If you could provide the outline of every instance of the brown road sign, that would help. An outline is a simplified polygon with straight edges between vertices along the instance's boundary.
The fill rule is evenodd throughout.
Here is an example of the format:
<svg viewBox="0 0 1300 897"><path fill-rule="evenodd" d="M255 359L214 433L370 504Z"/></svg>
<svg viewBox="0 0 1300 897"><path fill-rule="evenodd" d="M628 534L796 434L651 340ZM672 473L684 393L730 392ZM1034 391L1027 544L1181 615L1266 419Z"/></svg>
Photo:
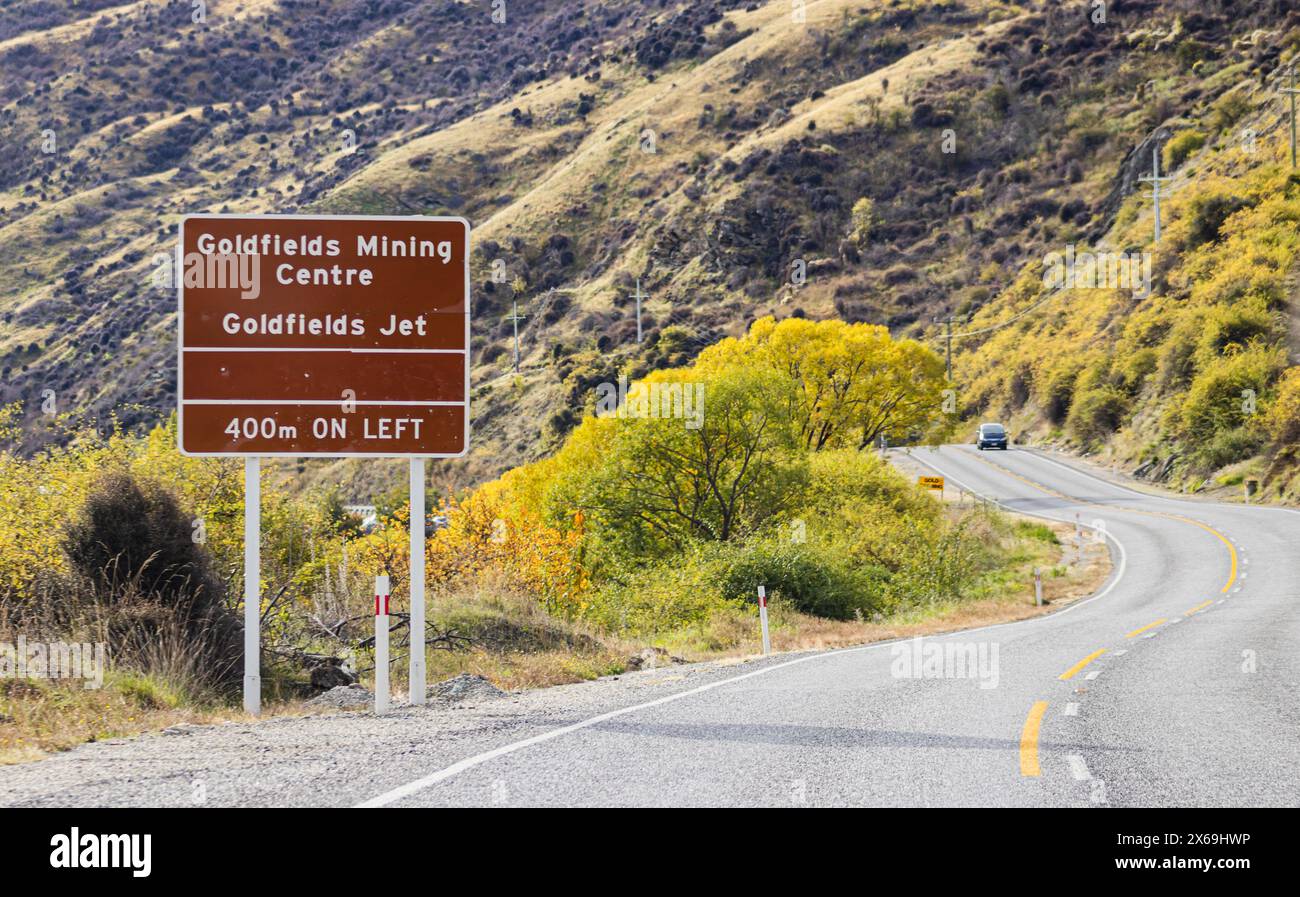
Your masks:
<svg viewBox="0 0 1300 897"><path fill-rule="evenodd" d="M463 455L468 445L469 421L469 224L462 218L192 215L182 219L178 262L179 344L178 401L181 451L192 455L446 457Z"/></svg>

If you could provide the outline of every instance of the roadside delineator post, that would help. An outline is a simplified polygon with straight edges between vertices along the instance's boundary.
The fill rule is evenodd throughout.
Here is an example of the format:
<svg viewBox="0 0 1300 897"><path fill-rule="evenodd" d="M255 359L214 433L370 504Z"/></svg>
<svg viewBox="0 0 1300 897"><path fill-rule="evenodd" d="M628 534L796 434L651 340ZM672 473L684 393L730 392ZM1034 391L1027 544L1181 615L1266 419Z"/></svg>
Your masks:
<svg viewBox="0 0 1300 897"><path fill-rule="evenodd" d="M1034 570L1035 596L1036 602L1036 606L1041 607L1043 602L1042 599L1042 582L1041 571L1037 566Z"/></svg>
<svg viewBox="0 0 1300 897"><path fill-rule="evenodd" d="M766 591L764 586L760 585L758 591L762 645L762 654L767 655L771 653L770 643Z"/></svg>
<svg viewBox="0 0 1300 897"><path fill-rule="evenodd" d="M383 713L389 709L391 693L389 681L389 622L390 600L390 578L386 575L376 575L375 585L375 713Z"/></svg>

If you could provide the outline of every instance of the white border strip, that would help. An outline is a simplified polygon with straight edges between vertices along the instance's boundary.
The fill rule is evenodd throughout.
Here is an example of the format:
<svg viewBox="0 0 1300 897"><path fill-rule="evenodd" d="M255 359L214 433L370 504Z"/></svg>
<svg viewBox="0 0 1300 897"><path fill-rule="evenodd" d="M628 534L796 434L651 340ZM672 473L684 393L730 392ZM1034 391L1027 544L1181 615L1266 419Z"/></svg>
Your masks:
<svg viewBox="0 0 1300 897"><path fill-rule="evenodd" d="M352 348L348 347L326 348L289 347L285 348L269 347L234 347L206 346L204 347L184 347L183 351L187 353L216 352L232 353L283 352L327 352L357 354L465 354L468 350L463 349L433 349L417 348L413 349L379 348Z"/></svg>

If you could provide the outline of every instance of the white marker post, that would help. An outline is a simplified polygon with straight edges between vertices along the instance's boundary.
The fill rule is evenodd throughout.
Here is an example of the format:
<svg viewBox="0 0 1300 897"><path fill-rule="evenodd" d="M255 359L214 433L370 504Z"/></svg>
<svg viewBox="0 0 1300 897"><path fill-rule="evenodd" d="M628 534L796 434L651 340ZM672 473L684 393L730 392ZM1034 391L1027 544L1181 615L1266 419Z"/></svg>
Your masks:
<svg viewBox="0 0 1300 897"><path fill-rule="evenodd" d="M425 648L425 538L426 530L424 490L425 463L423 457L410 460L409 484L410 494L410 618L409 700L412 705L423 705L426 699Z"/></svg>
<svg viewBox="0 0 1300 897"><path fill-rule="evenodd" d="M389 681L389 622L390 600L390 580L388 575L376 575L375 585L375 713L383 713L389 709L391 692Z"/></svg>
<svg viewBox="0 0 1300 897"><path fill-rule="evenodd" d="M248 456L245 460L244 497L244 599L245 603L244 684L243 692L245 713L260 716L260 458Z"/></svg>
<svg viewBox="0 0 1300 897"><path fill-rule="evenodd" d="M770 654L770 644L768 618L767 604L765 586L759 585L758 590L762 644L762 653L766 655Z"/></svg>
<svg viewBox="0 0 1300 897"><path fill-rule="evenodd" d="M1042 605L1042 585L1041 572L1039 568L1035 567L1034 572L1035 590L1036 606L1041 607Z"/></svg>

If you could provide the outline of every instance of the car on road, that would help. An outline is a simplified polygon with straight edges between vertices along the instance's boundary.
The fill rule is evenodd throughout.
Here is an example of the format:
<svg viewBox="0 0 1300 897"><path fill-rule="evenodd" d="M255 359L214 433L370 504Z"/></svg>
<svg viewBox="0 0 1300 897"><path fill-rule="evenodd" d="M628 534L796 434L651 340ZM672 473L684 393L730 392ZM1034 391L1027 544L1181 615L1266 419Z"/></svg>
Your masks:
<svg viewBox="0 0 1300 897"><path fill-rule="evenodd" d="M978 428L976 444L979 450L984 450L988 448L1007 450L1008 446L1008 438L1005 428L999 423L982 423Z"/></svg>

